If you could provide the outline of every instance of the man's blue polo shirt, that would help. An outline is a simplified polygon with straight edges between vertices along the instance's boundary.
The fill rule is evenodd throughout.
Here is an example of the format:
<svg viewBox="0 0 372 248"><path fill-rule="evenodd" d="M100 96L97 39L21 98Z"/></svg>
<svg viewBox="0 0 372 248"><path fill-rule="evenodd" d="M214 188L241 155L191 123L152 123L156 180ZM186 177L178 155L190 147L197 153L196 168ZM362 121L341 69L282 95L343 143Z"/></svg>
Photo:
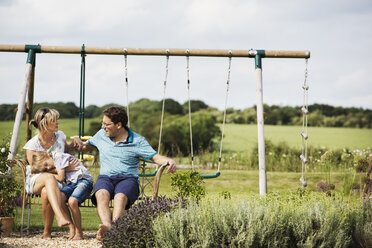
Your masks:
<svg viewBox="0 0 372 248"><path fill-rule="evenodd" d="M130 176L134 176L138 177L138 170L139 158L142 157L145 161L151 158L158 153L152 148L144 137L134 132L128 127L129 135L127 141L123 142L115 143L111 138L107 137L105 131L102 129L96 133L93 137L88 140L89 144L95 146L99 151L100 163L101 165L100 170L100 174L109 176L118 175Z"/></svg>

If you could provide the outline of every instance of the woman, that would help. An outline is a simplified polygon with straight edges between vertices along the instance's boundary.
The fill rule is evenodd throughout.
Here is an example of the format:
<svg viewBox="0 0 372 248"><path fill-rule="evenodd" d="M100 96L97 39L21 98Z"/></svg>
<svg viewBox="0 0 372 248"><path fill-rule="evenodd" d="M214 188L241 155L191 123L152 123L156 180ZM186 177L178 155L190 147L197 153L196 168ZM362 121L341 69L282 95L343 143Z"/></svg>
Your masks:
<svg viewBox="0 0 372 248"><path fill-rule="evenodd" d="M70 234L69 239L74 238L75 232L71 218L65 202L66 199L64 195L60 190L61 185L59 186L54 175L50 173L43 173L32 175L30 169L28 167L27 172L26 192L36 194L41 194L42 202L42 212L44 220L44 231L41 238L51 238L51 233L54 214L55 214L58 226L63 226L70 225ZM36 112L34 119L30 123L37 129L37 135L28 141L24 147L29 164L32 164L32 157L35 151L54 152L66 152L78 148L82 145L81 141L77 138L70 142L66 142L66 136L62 131L58 131L58 123L59 113L56 109L42 108ZM78 161L71 161L71 169L78 164Z"/></svg>

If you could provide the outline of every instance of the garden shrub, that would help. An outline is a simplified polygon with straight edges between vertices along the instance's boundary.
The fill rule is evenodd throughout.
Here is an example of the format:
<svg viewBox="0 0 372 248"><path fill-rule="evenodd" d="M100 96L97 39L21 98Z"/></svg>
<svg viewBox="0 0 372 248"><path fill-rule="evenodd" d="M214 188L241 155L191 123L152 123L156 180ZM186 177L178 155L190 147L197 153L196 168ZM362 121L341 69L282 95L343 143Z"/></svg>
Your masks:
<svg viewBox="0 0 372 248"><path fill-rule="evenodd" d="M161 216L154 221L153 227L155 235L155 247L371 247L372 224L372 209L370 204L362 205L358 202L354 203L347 202L338 197L323 197L318 193L301 190L303 191L286 195L269 194L265 197L251 196L247 199L243 199L232 201L219 198L201 201L197 204L189 204L187 209L177 209L169 214Z"/></svg>
<svg viewBox="0 0 372 248"><path fill-rule="evenodd" d="M165 197L160 197L153 200L150 199L146 199L133 206L120 217L113 225L111 229L105 233L103 241L103 247L143 247L154 247L154 236L152 228L152 220L162 213L166 213L177 207L186 207L186 201L181 198L170 199Z"/></svg>
<svg viewBox="0 0 372 248"><path fill-rule="evenodd" d="M205 196L205 191L204 180L202 176L196 171L195 170L192 170L181 173L178 173L171 176L171 185L176 194L177 198L178 197L192 198L198 200Z"/></svg>

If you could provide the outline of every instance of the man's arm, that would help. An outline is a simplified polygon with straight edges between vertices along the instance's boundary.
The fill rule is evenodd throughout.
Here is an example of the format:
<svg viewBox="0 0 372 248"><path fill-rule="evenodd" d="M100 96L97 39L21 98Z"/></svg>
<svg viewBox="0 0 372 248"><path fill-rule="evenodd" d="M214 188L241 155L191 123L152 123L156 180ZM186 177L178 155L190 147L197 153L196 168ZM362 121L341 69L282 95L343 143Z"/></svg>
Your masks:
<svg viewBox="0 0 372 248"><path fill-rule="evenodd" d="M74 136L72 141L71 142L65 141L65 152L69 153L70 152L81 149L81 147L83 144L83 143L78 136Z"/></svg>
<svg viewBox="0 0 372 248"><path fill-rule="evenodd" d="M169 165L168 170L167 168L167 173L175 173L176 171L176 164L174 160L165 156L164 156L157 154L150 159L155 163L159 165L163 165L164 164Z"/></svg>
<svg viewBox="0 0 372 248"><path fill-rule="evenodd" d="M84 142L83 142L81 146L78 149L79 152L90 152L94 150L95 148L96 150L96 147L91 145L88 141Z"/></svg>

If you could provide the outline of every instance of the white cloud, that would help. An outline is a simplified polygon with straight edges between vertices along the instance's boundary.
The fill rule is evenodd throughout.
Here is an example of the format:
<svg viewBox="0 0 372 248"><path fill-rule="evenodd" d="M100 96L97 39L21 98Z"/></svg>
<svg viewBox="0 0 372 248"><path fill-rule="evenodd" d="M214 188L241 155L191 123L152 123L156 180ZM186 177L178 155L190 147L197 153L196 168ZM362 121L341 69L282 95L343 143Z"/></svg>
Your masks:
<svg viewBox="0 0 372 248"><path fill-rule="evenodd" d="M372 92L372 85L369 73L372 66L372 51L369 47L372 42L372 2L366 0L346 1L291 1L196 0L192 1L143 0L135 1L90 1L25 0L21 1L1 1L0 6L0 33L0 44L29 44L80 46L84 43L88 46L113 47L226 49L311 50L311 58L309 62L309 102L372 108L369 92ZM80 55L37 54L35 101L73 101L78 103L79 91ZM303 80L304 61L296 59L263 59L264 101L270 104L301 105L302 98L300 86ZM101 105L112 102L124 102L123 56L88 55L87 60L87 103ZM193 58L191 59L192 97L199 98L211 105L222 108L224 104L227 58ZM142 97L161 99L165 57L129 56L130 100L134 101ZM233 58L229 106L237 108L249 107L255 104L255 79L253 59ZM7 89L0 92L0 102L13 103L17 101L23 79L26 54L6 53L0 54L0 88ZM181 102L187 99L184 57L171 57L167 95Z"/></svg>

